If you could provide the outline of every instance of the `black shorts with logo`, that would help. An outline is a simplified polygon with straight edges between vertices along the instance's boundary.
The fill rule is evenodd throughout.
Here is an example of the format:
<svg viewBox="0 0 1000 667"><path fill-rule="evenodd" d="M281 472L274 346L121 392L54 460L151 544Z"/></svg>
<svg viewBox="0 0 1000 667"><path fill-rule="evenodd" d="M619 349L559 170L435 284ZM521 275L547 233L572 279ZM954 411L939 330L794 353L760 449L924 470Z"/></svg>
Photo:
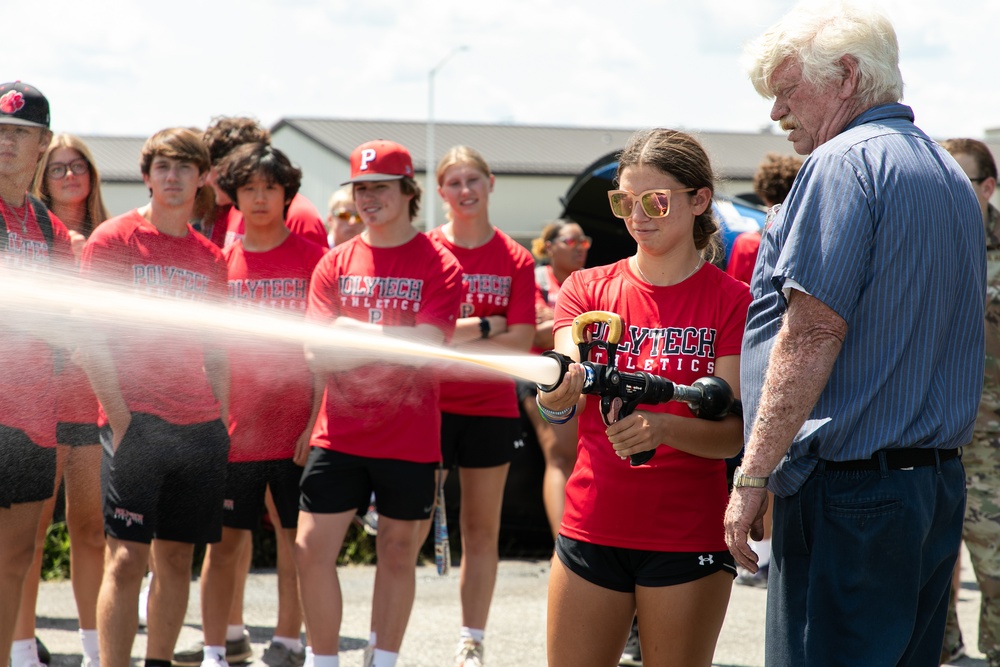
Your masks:
<svg viewBox="0 0 1000 667"><path fill-rule="evenodd" d="M151 414L133 413L131 422L116 452L112 449L111 428L101 428L101 441L104 451L101 473L106 534L118 539L149 544L153 538L196 544L216 542L221 539L229 440L227 428L221 420L189 425L173 424Z"/></svg>
<svg viewBox="0 0 1000 667"><path fill-rule="evenodd" d="M513 460L515 449L519 444L523 446L521 418L494 417L462 415L442 412L441 434L443 467L447 470L455 466L466 468L483 468L496 467L509 463Z"/></svg>
<svg viewBox="0 0 1000 667"><path fill-rule="evenodd" d="M328 514L359 510L368 507L372 492L374 492L379 515L398 520L424 520L429 518L434 506L436 489L435 478L438 463L420 463L389 459L361 457L319 447L312 447L302 476L300 510L316 514Z"/></svg>
<svg viewBox="0 0 1000 667"><path fill-rule="evenodd" d="M558 535L555 550L561 562L571 571L589 582L601 587L621 592L634 592L636 586L659 587L682 584L702 578L721 570L728 572L735 578L736 574L735 560L729 551L705 552L662 552L597 545Z"/></svg>
<svg viewBox="0 0 1000 667"><path fill-rule="evenodd" d="M269 487L283 529L293 529L297 527L299 499L299 486L303 470L290 459L264 461L230 462L227 467L226 488L224 506L223 525L230 528L253 530L259 526L265 503L265 492Z"/></svg>

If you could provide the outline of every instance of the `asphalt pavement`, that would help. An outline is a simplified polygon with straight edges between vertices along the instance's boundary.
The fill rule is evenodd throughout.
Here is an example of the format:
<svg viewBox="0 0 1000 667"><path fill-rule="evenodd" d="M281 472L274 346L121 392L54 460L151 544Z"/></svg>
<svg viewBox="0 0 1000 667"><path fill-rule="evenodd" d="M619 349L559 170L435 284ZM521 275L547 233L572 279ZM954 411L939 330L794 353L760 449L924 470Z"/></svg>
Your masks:
<svg viewBox="0 0 1000 667"><path fill-rule="evenodd" d="M546 592L549 562L537 560L503 560L501 564L487 631L485 662L488 667L545 666L545 642ZM441 578L432 565L418 568L416 599L399 661L399 667L450 667L460 624L457 568ZM765 599L766 590L735 585L713 663L717 667L762 667ZM38 634L54 654L51 667L78 667L81 662L75 607L69 581L42 583L38 607ZM368 633L374 566L348 566L339 570L345 603L340 645L341 667L360 667ZM253 571L246 586L245 614L255 654L251 667L265 667L259 658L272 635L276 595L276 577L273 571ZM958 613L970 655L951 664L964 667L987 665L975 646L978 628L979 591L965 555ZM183 647L201 639L198 584L192 581L188 611L178 646ZM133 648L133 663L141 666L145 648L145 635L141 629Z"/></svg>

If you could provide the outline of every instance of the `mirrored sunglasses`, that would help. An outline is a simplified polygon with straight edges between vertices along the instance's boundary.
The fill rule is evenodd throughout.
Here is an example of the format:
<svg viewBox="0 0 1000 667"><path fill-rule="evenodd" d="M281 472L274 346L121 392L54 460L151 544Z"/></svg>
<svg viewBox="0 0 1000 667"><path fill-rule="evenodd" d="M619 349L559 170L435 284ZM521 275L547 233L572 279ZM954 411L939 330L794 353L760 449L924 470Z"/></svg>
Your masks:
<svg viewBox="0 0 1000 667"><path fill-rule="evenodd" d="M660 189L648 190L636 195L624 190L613 190L608 192L612 212L614 216L624 219L632 215L635 203L638 199L644 213L650 218L661 218L668 215L670 208L670 201L672 193L680 193L692 191L696 188L672 189Z"/></svg>
<svg viewBox="0 0 1000 667"><path fill-rule="evenodd" d="M78 158L68 163L63 163L55 162L48 165L46 172L49 178L57 180L64 178L69 171L76 175L82 175L89 172L89 164L84 158Z"/></svg>
<svg viewBox="0 0 1000 667"><path fill-rule="evenodd" d="M592 239L588 235L583 237L574 237L562 238L556 239L568 247L574 249L579 246L581 248L585 250L589 249L592 244Z"/></svg>
<svg viewBox="0 0 1000 667"><path fill-rule="evenodd" d="M355 213L342 209L333 213L334 217L342 221L347 222L352 225L361 223L362 221L361 217L356 213Z"/></svg>

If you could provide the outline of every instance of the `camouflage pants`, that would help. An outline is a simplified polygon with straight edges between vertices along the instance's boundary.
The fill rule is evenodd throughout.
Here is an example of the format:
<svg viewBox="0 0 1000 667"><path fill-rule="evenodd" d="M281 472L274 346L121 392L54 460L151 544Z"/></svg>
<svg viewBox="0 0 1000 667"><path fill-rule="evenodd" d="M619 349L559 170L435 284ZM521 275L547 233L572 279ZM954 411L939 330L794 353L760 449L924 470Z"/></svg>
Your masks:
<svg viewBox="0 0 1000 667"><path fill-rule="evenodd" d="M999 662L990 661L989 665L1000 664L1000 434L977 432L971 444L964 448L962 460L966 471L967 501L963 535L981 594L981 601L978 644L979 650ZM961 640L953 596L950 604L944 646L949 647L957 645Z"/></svg>

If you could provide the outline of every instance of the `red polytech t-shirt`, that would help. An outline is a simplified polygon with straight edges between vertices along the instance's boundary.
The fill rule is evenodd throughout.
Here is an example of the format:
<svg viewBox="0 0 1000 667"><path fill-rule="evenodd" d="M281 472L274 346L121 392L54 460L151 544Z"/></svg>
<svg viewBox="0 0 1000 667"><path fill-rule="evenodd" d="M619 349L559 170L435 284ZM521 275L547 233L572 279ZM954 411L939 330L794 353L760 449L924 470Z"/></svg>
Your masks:
<svg viewBox="0 0 1000 667"><path fill-rule="evenodd" d="M3 341L0 354L0 424L23 431L36 445L53 448L56 443L57 395L53 348L28 327L24 329L17 327L16 314L6 312L0 322L0 335ZM26 198L22 209L13 209L0 199L0 212L7 231L7 245L0 247L0 278L9 272L26 271L69 270L73 263L69 235L63 223L50 212L53 234L51 250L38 224L32 207Z"/></svg>
<svg viewBox="0 0 1000 667"><path fill-rule="evenodd" d="M224 302L227 282L226 264L219 249L189 226L185 236L176 237L161 232L135 210L104 222L96 228L83 250L80 273L90 278L116 284L137 293L180 300ZM220 418L220 405L211 390L204 368L206 346L203 342L211 333L195 334L188 331L169 332L158 328L144 328L138 324L134 327L117 327L108 333L110 347L124 399L130 411L152 414L174 424L183 425L207 422ZM100 424L107 422L102 413Z"/></svg>
<svg viewBox="0 0 1000 667"><path fill-rule="evenodd" d="M301 193L297 193L290 202L285 224L287 228L305 239L323 247L328 247L327 233L322 218L314 205L305 197ZM222 247L227 247L245 235L245 221L239 210L234 206L230 206L227 218L217 220L217 224L225 224L226 230ZM212 240L217 242L218 234L213 229Z"/></svg>
<svg viewBox="0 0 1000 667"><path fill-rule="evenodd" d="M560 534L593 544L644 550L683 552L726 550L722 520L728 497L725 460L701 458L661 444L648 464L636 467L616 456L599 413L599 400L589 399L579 422L578 459L566 487L566 504ZM717 358L739 354L750 296L747 286L708 263L679 285L652 287L632 274L625 259L611 265L574 272L562 286L556 310L554 329L571 326L574 317L589 311L610 311L622 317L623 331L616 358L621 371L645 371L684 385L714 373ZM639 406L643 410L693 417L687 404L672 402L653 406ZM606 363L604 351L592 355L592 361Z"/></svg>
<svg viewBox="0 0 1000 667"><path fill-rule="evenodd" d="M725 271L731 276L749 285L754 269L761 240L761 234L757 232L745 232L736 237Z"/></svg>
<svg viewBox="0 0 1000 667"><path fill-rule="evenodd" d="M65 358L62 364L62 368L56 377L58 401L58 422L69 424L97 424L99 412L99 405L83 369Z"/></svg>
<svg viewBox="0 0 1000 667"><path fill-rule="evenodd" d="M228 346L231 378L229 422L230 441L229 460L235 462L287 459L293 457L296 441L308 424L312 407L313 377L306 363L302 344L248 338L231 340ZM291 233L279 246L264 252L245 251L241 238L222 251L229 267L229 303L233 305L272 313L277 317L304 318L311 274L327 249Z"/></svg>
<svg viewBox="0 0 1000 667"><path fill-rule="evenodd" d="M440 328L448 339L453 331L462 295L461 266L446 249L421 234L395 248L370 247L360 236L333 248L319 263L312 277L307 317L314 322L329 322L341 316L390 327L411 327L427 323ZM440 406L437 374L430 368L393 363L390 338L384 360L330 375L311 445L361 456L427 463L440 461Z"/></svg>
<svg viewBox="0 0 1000 667"><path fill-rule="evenodd" d="M464 291L459 318L504 315L507 319L507 325L535 324L534 296L535 287L533 258L526 249L501 231L496 229L492 239L480 247L471 249L463 248L451 243L439 227L427 233L431 238L442 245L453 254L462 266ZM518 418L519 413L514 380L490 375L489 379L473 381L452 381L442 376L441 389L441 411L453 414Z"/></svg>

